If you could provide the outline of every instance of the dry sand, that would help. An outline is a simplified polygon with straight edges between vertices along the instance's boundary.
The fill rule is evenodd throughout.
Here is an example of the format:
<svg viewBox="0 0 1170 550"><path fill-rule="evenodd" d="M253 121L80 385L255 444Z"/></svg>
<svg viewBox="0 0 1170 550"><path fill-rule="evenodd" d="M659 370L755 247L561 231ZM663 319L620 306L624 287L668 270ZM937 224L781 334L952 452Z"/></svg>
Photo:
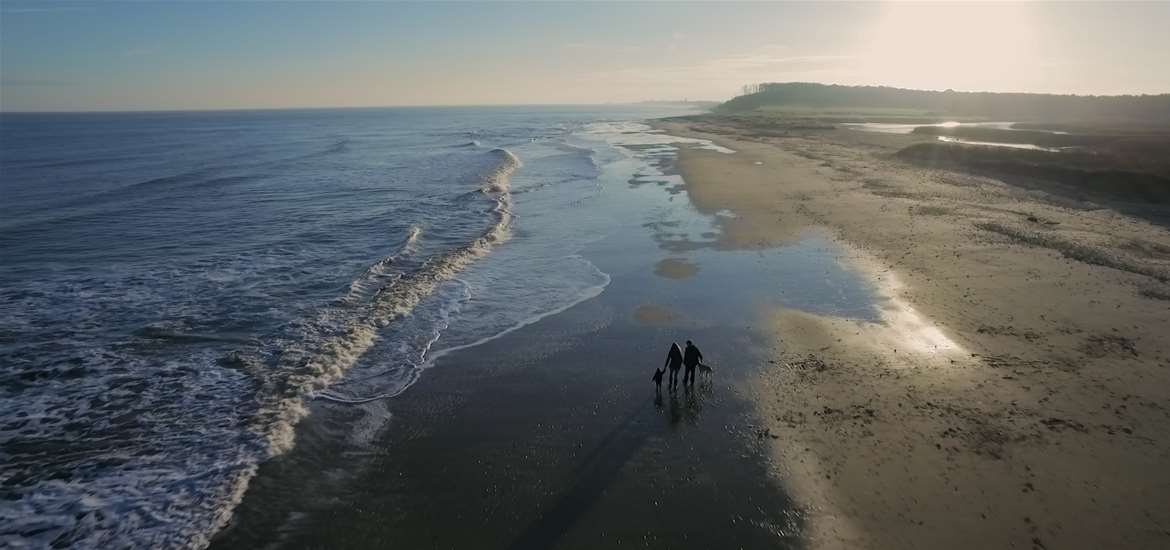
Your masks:
<svg viewBox="0 0 1170 550"><path fill-rule="evenodd" d="M669 134L706 138L738 151L732 156L699 149L683 150L677 165L695 207L710 215L726 209L719 247L766 248L793 242L811 228L825 228L839 240L883 296L881 323L821 317L789 309L766 314L775 333L773 357L754 387L764 432L774 435L772 469L807 512L811 548L1170 548L1170 320L1170 231L1113 209L983 177L909 166L888 156L912 138L836 130L759 134L717 120L660 123Z"/></svg>

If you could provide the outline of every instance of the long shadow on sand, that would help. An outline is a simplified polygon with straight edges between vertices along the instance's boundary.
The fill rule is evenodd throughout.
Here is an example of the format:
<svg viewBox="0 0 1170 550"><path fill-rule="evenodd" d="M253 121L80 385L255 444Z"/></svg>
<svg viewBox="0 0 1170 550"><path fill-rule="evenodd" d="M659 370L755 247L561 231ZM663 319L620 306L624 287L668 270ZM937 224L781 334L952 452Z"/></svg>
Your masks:
<svg viewBox="0 0 1170 550"><path fill-rule="evenodd" d="M582 459L582 463L573 476L576 480L575 484L561 495L554 505L549 506L540 518L528 526L509 548L513 550L552 548L580 517L584 516L620 475L621 471L635 454L661 427L660 417L664 407L663 392L657 392L652 406L637 406ZM701 409L703 399L711 394L712 385L706 382L695 388L684 388L686 403L680 404L677 391L669 391L669 423L673 427L685 418L694 419Z"/></svg>
<svg viewBox="0 0 1170 550"><path fill-rule="evenodd" d="M615 428L606 435L602 440L583 460L575 475L576 482L538 520L529 525L509 548L513 550L541 549L553 547L558 540L598 499L616 478L621 470L640 447L644 445L648 435L647 430L638 424L648 421L652 411L649 407L638 407Z"/></svg>
<svg viewBox="0 0 1170 550"><path fill-rule="evenodd" d="M648 350L646 344L662 336L655 330L610 319L613 308L603 296L469 352L450 355L402 397L387 402L395 416L370 457L314 436L264 467L239 508L236 523L215 541L217 548L289 547L406 548L605 548L632 545L654 548L798 548L801 516L767 472L765 448L749 429L753 410L726 381L745 374L734 367L722 370L716 383L656 399L645 365L660 361L658 349ZM690 333L698 342L734 341L740 337L727 330L706 329ZM343 425L327 411L304 422L299 432L310 433L322 424ZM759 364L746 355L733 358L728 351L720 356L727 365ZM726 349L751 349L750 343L740 341Z"/></svg>

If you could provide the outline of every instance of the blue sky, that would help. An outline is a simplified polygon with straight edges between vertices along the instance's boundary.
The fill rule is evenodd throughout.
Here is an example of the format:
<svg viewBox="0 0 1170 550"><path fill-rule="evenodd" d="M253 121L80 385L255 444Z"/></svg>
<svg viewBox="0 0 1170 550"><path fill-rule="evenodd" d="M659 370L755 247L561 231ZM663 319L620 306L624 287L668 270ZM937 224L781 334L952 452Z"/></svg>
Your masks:
<svg viewBox="0 0 1170 550"><path fill-rule="evenodd" d="M1080 93L1170 93L1170 3L917 4L863 3L684 3L507 3L113 3L19 2L3 0L0 6L0 108L7 110L109 110L448 104L591 103L665 99L727 99L747 82L797 80L946 89Z"/></svg>

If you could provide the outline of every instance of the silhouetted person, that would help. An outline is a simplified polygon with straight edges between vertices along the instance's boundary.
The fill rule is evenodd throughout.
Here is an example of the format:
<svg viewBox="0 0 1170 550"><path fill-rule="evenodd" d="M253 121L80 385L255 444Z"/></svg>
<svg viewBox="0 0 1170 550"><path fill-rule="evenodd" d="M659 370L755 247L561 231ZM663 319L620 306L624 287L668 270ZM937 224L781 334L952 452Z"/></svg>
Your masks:
<svg viewBox="0 0 1170 550"><path fill-rule="evenodd" d="M670 376L668 386L672 388L677 387L678 379L678 372L682 366L683 362L683 354L677 343L672 343L666 359L664 367L669 369Z"/></svg>
<svg viewBox="0 0 1170 550"><path fill-rule="evenodd" d="M702 362L703 357L699 349L689 340L687 340L684 354L683 363L686 368L683 379L684 385L688 383L694 384L696 367Z"/></svg>

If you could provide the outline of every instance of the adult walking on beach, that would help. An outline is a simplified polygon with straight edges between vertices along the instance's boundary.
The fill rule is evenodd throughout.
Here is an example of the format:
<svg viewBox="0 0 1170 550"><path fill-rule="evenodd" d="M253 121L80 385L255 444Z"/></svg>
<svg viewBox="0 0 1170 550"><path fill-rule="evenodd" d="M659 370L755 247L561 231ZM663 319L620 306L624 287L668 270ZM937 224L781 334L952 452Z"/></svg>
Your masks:
<svg viewBox="0 0 1170 550"><path fill-rule="evenodd" d="M677 386L677 382L678 373L683 363L683 354L677 343L672 343L666 359L664 367L669 369L669 380L668 387L673 388Z"/></svg>
<svg viewBox="0 0 1170 550"><path fill-rule="evenodd" d="M703 356L699 349L689 340L687 340L683 363L686 368L684 375L684 385L688 383L694 384L696 370L698 365L702 362Z"/></svg>

